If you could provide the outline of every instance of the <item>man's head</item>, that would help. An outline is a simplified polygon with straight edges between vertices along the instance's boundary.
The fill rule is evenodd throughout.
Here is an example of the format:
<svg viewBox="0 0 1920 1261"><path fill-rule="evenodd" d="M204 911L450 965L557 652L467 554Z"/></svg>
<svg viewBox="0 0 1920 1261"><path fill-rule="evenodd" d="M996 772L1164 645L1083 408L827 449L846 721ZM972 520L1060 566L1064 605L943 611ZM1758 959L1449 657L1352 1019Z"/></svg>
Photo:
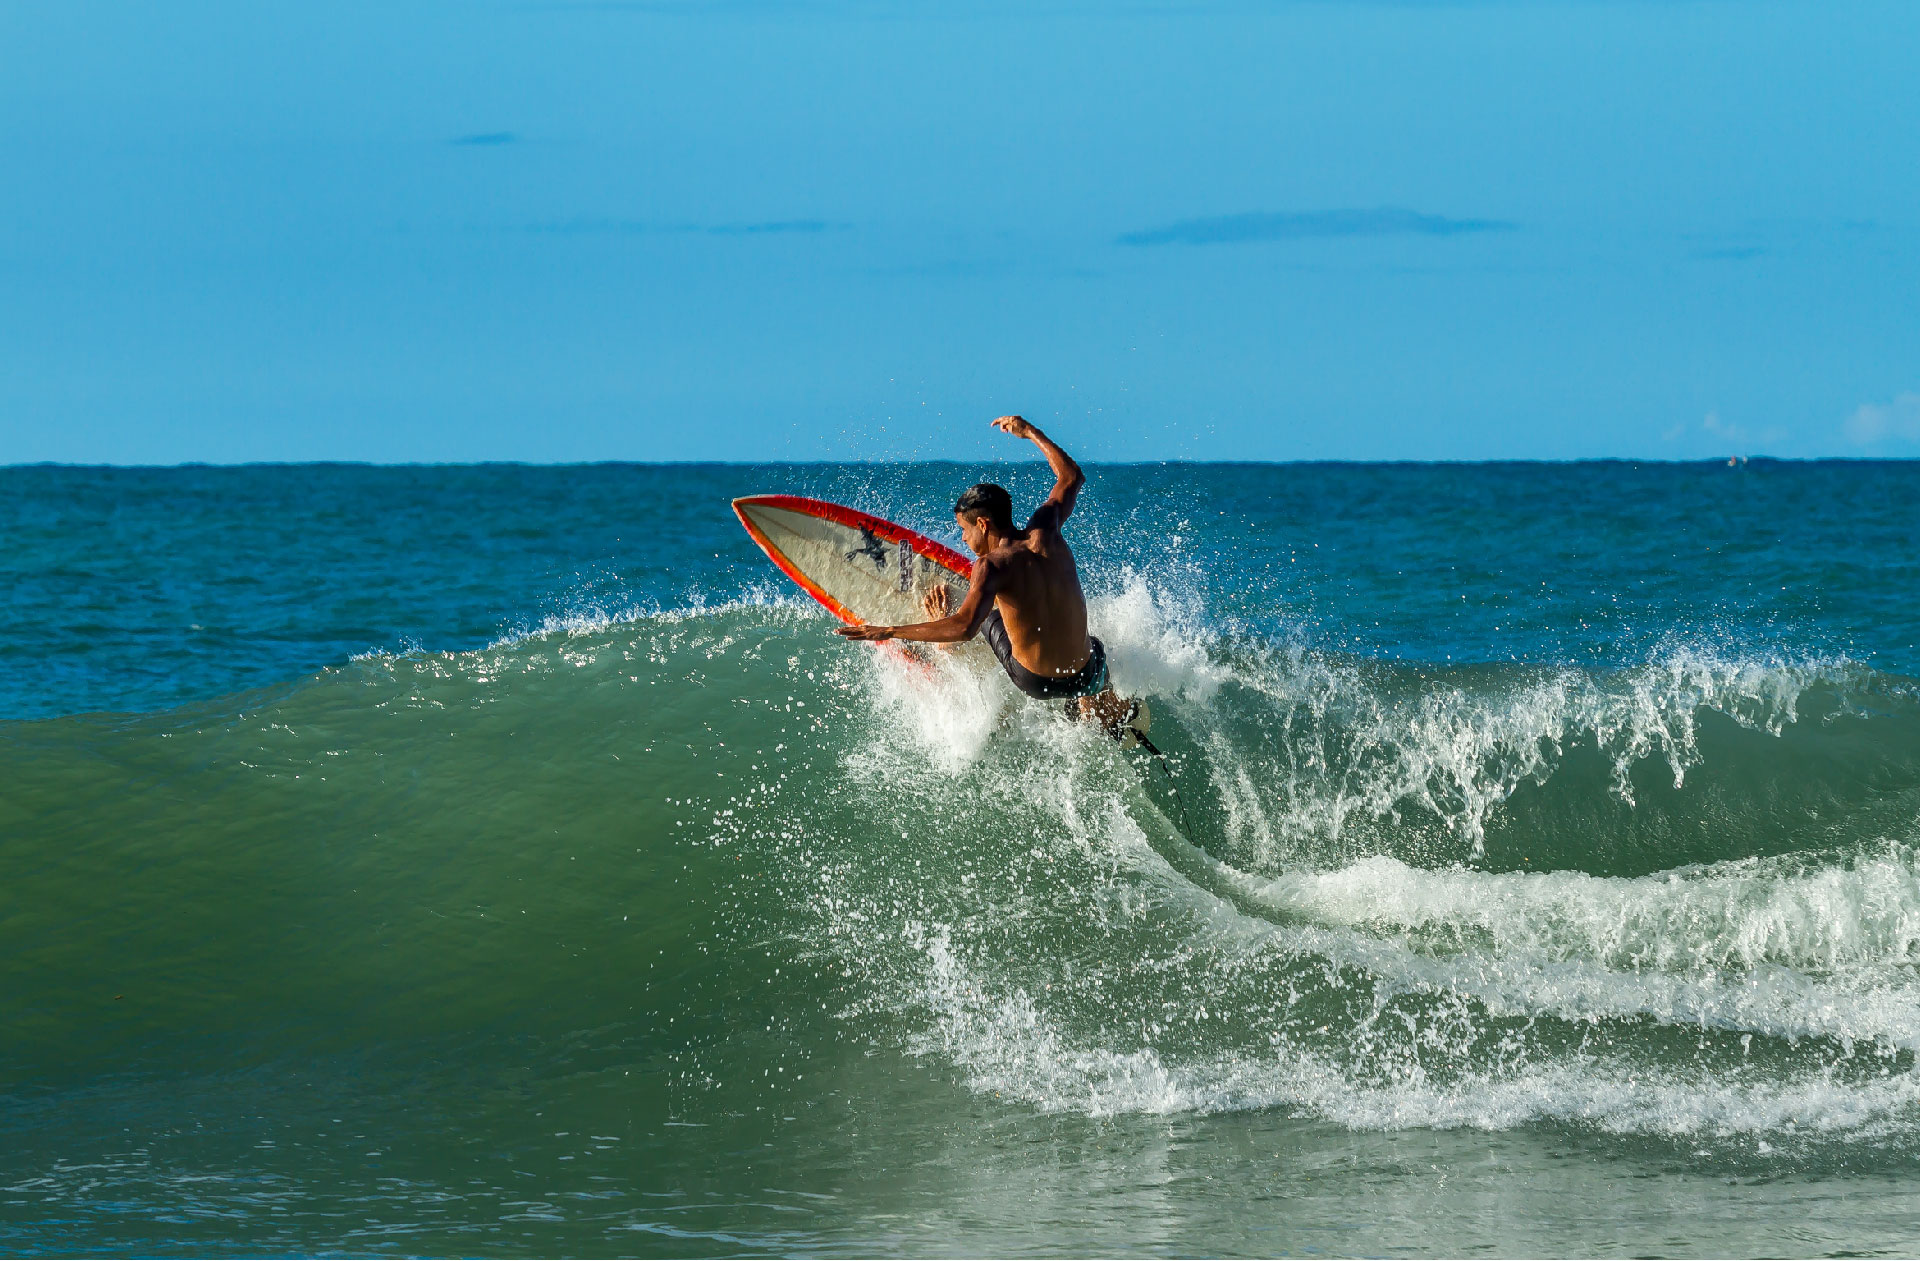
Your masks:
<svg viewBox="0 0 1920 1261"><path fill-rule="evenodd" d="M1014 535L1011 498L1007 490L995 484L982 483L973 486L963 493L956 503L954 511L965 542L976 555L984 555L991 550L996 537L1003 540L1012 539Z"/></svg>

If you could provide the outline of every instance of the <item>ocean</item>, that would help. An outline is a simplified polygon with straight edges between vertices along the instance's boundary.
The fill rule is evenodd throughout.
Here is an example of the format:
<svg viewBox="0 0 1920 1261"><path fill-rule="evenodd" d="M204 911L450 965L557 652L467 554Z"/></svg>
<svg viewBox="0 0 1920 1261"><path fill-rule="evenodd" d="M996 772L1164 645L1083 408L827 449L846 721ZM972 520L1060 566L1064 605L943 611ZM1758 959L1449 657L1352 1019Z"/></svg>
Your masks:
<svg viewBox="0 0 1920 1261"><path fill-rule="evenodd" d="M850 643L759 554L728 509L731 496L784 490L855 504L953 541L949 504L967 483L998 476L1030 507L1047 485L1040 464L0 468L0 1013L0 1250L12 1254L808 1254L1865 1255L1920 1246L1920 463L1097 466L1069 530L1119 689L1150 697L1164 762L1127 751L954 660L924 670Z"/></svg>

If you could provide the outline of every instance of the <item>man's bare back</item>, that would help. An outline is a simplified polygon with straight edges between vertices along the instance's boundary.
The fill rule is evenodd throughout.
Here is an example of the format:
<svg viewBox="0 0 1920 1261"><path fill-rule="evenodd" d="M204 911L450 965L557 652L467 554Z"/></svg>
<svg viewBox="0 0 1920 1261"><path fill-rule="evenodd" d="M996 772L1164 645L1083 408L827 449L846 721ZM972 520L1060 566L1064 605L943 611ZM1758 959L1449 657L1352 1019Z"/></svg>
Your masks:
<svg viewBox="0 0 1920 1261"><path fill-rule="evenodd" d="M1015 686L1030 696L1043 699L1078 697L1082 714L1097 716L1111 728L1124 721L1128 706L1114 695L1108 682L1104 645L1088 634L1086 608L1075 559L1060 529L1074 508L1086 476L1069 456L1022 416L1002 416L991 423L1009 435L1034 441L1057 477L1051 492L1023 529L1013 526L1010 496L999 486L979 484L961 496L954 513L964 539L977 557L968 590L958 609L948 610L945 588L936 588L927 605L930 621L901 626L849 626L838 631L849 639L955 643L984 632Z"/></svg>
<svg viewBox="0 0 1920 1261"><path fill-rule="evenodd" d="M998 545L980 560L989 570L985 584L993 591L994 604L1002 615L1015 658L1034 674L1055 676L1072 675L1083 667L1090 653L1085 603L1073 555L1056 522L1031 525L1022 537Z"/></svg>

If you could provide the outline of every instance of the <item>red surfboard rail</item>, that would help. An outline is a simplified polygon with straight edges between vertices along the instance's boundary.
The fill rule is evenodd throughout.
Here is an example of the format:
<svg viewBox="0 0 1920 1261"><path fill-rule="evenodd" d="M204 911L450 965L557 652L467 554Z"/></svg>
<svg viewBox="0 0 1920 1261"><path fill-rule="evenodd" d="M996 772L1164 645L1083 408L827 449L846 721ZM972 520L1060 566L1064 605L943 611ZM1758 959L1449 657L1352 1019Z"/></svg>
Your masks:
<svg viewBox="0 0 1920 1261"><path fill-rule="evenodd" d="M967 580L971 577L972 563L956 550L897 523L845 505L802 496L775 494L735 498L732 505L744 528L778 568L841 621L857 626L865 622L806 575L755 523L745 509L756 506L778 509L835 523L871 535L894 547L905 542L915 553Z"/></svg>

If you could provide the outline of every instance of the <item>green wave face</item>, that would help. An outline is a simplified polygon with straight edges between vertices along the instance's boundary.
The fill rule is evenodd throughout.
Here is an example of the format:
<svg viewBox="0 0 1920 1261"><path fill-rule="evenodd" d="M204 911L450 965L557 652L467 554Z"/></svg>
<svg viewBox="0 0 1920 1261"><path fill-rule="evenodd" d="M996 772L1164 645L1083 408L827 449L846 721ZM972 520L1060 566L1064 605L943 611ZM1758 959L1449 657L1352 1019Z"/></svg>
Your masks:
<svg viewBox="0 0 1920 1261"><path fill-rule="evenodd" d="M483 1033L543 1034L597 1026L634 1007L634 969L711 941L716 908L699 903L735 875L686 845L707 801L762 779L748 750L766 744L775 703L764 685L792 671L766 655L821 638L813 622L778 611L662 619L538 637L473 653L369 657L276 692L229 698L224 704L127 719L80 717L7 727L14 855L32 856L7 927L42 984L29 997L35 1034L8 1047L17 1072L93 1071L128 1056L165 1065L183 1026L263 1052L310 1039L343 1044ZM103 1028L95 1002L102 987L122 993ZM820 746L795 740L776 758L823 757ZM818 708L832 692L799 678Z"/></svg>
<svg viewBox="0 0 1920 1261"><path fill-rule="evenodd" d="M550 629L474 652L367 657L287 687L151 716L66 718L0 727L11 1028L0 1062L21 1126L64 1126L95 1172L52 1175L44 1194L98 1204L97 1178L118 1176L122 1203L249 1203L258 1220L228 1237L273 1246L272 1194L324 1213L407 1184L405 1230L384 1216L366 1245L435 1251L561 1239L573 1250L793 1250L828 1245L848 1223L807 1196L899 1209L1075 1197L1090 1174L995 1165L993 1144L1036 1126L1308 1124L1350 1132L1553 1132L1642 1143L1744 1171L1788 1153L1804 1167L1912 1161L1920 1128L1920 850L1920 712L1906 682L1841 664L1717 660L1678 652L1622 673L1395 670L1200 636L1139 589L1101 602L1123 689L1153 692L1164 768L944 658L924 667L832 640L825 617L788 604L741 605ZM132 1249L177 1236L87 1207L71 1239ZM1013 1218L963 1236L986 1251L1021 1238ZM182 1191L188 1167L254 1183Z"/></svg>

